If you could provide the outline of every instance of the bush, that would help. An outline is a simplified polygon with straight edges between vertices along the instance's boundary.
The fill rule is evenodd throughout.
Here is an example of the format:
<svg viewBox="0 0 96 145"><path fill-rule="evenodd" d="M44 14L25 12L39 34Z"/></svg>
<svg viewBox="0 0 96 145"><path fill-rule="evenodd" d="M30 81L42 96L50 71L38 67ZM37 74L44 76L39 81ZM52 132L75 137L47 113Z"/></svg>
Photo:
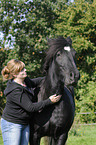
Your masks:
<svg viewBox="0 0 96 145"><path fill-rule="evenodd" d="M77 93L78 95L79 97L80 95L79 99L76 99L76 113L81 113L77 115L76 118L77 116L77 121L78 119L78 115L79 115L79 121L82 122L88 123L93 122L95 123L96 121L96 114L93 112L96 112L96 90L95 92L96 87L96 83L92 81L90 81L88 82L80 88L82 89L79 89ZM85 113L85 114L80 114L83 113ZM88 111L88 114L86 114L87 113Z"/></svg>

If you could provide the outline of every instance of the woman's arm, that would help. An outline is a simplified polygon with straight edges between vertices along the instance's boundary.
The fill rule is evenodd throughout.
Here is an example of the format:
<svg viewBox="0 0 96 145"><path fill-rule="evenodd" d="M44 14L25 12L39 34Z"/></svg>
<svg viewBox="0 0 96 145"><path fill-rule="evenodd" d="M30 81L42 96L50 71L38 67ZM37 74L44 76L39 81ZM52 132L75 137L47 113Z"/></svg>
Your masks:
<svg viewBox="0 0 96 145"><path fill-rule="evenodd" d="M38 111L44 108L45 107L50 105L54 103L59 101L61 97L59 95L59 97L55 95L50 96L49 98L45 100L40 102L32 103L32 102L29 98L26 93L21 91L21 89L18 89L14 90L13 96L11 95L9 95L13 97L11 97L11 101L12 101L20 106L25 110L28 112L30 112L30 113Z"/></svg>

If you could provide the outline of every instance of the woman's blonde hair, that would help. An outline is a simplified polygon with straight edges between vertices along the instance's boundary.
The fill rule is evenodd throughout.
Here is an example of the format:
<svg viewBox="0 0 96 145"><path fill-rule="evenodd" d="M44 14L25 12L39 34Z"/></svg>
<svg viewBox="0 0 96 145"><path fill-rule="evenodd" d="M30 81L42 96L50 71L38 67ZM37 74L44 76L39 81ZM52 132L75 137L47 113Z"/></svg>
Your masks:
<svg viewBox="0 0 96 145"><path fill-rule="evenodd" d="M4 68L3 68L1 73L3 77L3 80L6 80L14 78L14 75L18 74L25 66L25 65L22 61L14 59L13 59L11 60L10 60Z"/></svg>

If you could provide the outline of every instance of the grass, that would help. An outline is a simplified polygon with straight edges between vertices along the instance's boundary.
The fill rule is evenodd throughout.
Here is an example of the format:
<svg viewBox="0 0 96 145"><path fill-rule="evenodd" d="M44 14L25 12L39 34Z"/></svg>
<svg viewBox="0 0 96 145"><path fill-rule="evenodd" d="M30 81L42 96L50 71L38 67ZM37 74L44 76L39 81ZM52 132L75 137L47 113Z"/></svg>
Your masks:
<svg viewBox="0 0 96 145"><path fill-rule="evenodd" d="M77 125L73 125L71 130L69 132L69 136L67 140L67 145L96 145L96 126L94 125L95 126L89 125L91 126L86 125L88 126L80 125L82 126ZM41 145L45 145L43 143L43 141L42 139Z"/></svg>
<svg viewBox="0 0 96 145"><path fill-rule="evenodd" d="M70 130L69 135L67 142L67 145L96 145L96 126L94 125L95 126L89 125L91 126L87 126L81 125L83 126L77 126L77 128L75 124L75 128L73 125L73 128Z"/></svg>
<svg viewBox="0 0 96 145"><path fill-rule="evenodd" d="M71 130L70 129L69 136L67 141L67 145L96 145L96 126L95 125L93 126L89 125L91 126L86 126L82 125L80 126L74 125ZM1 132L1 128L0 130L0 145L3 145L3 142ZM43 143L43 141L42 139L41 145L45 145Z"/></svg>
<svg viewBox="0 0 96 145"><path fill-rule="evenodd" d="M3 145L3 141L2 137L1 128L0 129L0 145Z"/></svg>

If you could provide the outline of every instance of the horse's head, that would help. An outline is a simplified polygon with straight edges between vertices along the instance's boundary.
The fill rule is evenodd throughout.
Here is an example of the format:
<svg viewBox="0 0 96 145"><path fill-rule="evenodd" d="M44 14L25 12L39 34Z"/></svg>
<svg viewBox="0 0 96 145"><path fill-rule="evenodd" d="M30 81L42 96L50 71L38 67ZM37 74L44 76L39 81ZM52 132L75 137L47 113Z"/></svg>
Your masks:
<svg viewBox="0 0 96 145"><path fill-rule="evenodd" d="M64 84L68 86L68 85L72 85L77 83L80 77L80 76L79 72L76 66L75 60L75 56L76 52L72 47L72 41L69 36L67 39L66 39L61 36L62 37L60 37L56 39L50 39L48 43L49 43L49 48L47 53L46 60L44 65L44 69L48 72L49 67L53 65L54 65L55 72L59 79L60 80L63 82L64 82Z"/></svg>

